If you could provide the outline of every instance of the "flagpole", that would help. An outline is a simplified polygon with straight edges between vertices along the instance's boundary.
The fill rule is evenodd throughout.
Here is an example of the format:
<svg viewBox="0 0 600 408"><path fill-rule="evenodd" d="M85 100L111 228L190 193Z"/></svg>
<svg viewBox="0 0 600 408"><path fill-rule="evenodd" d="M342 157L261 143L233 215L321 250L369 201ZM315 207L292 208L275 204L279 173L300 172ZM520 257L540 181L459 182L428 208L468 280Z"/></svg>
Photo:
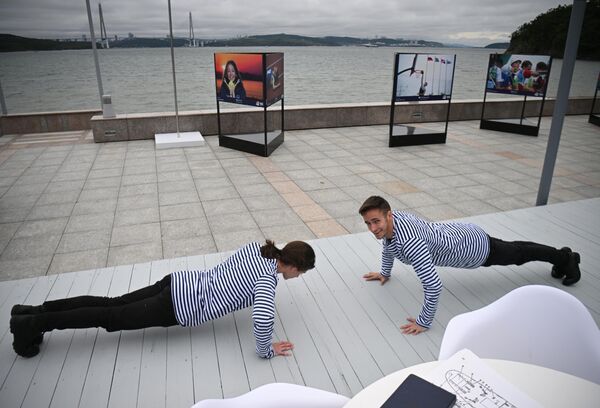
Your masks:
<svg viewBox="0 0 600 408"><path fill-rule="evenodd" d="M440 65L440 69L438 73L438 82L437 93L439 96L440 92L440 88L441 76L441 72L442 68L441 67L441 63L439 59L440 58L437 58L438 62Z"/></svg>
<svg viewBox="0 0 600 408"><path fill-rule="evenodd" d="M431 91L430 95L433 95L433 91L435 82L435 60L431 63L433 63L432 83L431 87Z"/></svg>
<svg viewBox="0 0 600 408"><path fill-rule="evenodd" d="M426 58L426 64L424 74L423 73L424 78L424 82L427 82L427 75L426 77L427 73L428 61L428 55Z"/></svg>
<svg viewBox="0 0 600 408"><path fill-rule="evenodd" d="M445 63L445 59L442 59L441 61L444 65L444 79L443 86L444 84L442 92L445 94L446 88L446 74Z"/></svg>

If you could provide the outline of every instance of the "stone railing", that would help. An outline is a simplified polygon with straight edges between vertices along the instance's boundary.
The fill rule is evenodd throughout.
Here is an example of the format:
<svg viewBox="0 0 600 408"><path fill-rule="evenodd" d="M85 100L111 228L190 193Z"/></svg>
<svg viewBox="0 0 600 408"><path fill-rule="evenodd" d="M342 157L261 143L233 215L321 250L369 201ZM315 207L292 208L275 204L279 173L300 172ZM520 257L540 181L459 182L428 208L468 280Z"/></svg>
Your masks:
<svg viewBox="0 0 600 408"><path fill-rule="evenodd" d="M175 132L175 118L173 112L137 114L122 114L112 118L103 118L100 111L71 111L65 112L8 115L1 117L0 128L3 134L29 133L92 129L95 142L153 139L155 133L166 133ZM285 107L285 130L389 124L390 116L390 103L364 103L360 104L311 105ZM447 103L437 101L397 103L395 111L395 123L437 122L446 119ZM263 110L255 108L221 110L221 125L224 134L239 134L263 132ZM199 131L204 135L214 135L218 133L216 110L181 111L179 123L180 131ZM501 99L487 99L485 118L507 118L520 117L523 105L523 98L505 98ZM450 121L477 120L481 118L482 99L472 100L453 100L450 109ZM576 97L569 100L567 114L589 114L591 107L592 97ZM268 129L280 128L280 109L278 105L268 109ZM541 100L527 100L525 115L530 117L538 115ZM554 106L554 99L546 99L543 116L551 116Z"/></svg>
<svg viewBox="0 0 600 408"><path fill-rule="evenodd" d="M91 118L97 115L101 115L102 110L81 110L79 111L67 111L47 112L16 114L11 114L0 117L0 135L7 134L41 133L44 132L60 132L78 130L91 129Z"/></svg>

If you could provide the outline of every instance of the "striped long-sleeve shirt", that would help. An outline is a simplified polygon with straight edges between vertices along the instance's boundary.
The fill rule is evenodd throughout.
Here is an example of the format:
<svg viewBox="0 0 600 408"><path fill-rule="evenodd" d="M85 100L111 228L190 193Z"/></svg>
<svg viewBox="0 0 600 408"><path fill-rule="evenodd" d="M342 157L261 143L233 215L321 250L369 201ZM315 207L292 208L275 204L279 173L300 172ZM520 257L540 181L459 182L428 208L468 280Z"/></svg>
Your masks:
<svg viewBox="0 0 600 408"><path fill-rule="evenodd" d="M220 264L208 270L185 270L172 273L172 298L176 319L181 326L195 326L233 312L253 305L254 334L256 341L256 352L260 357L270 358L275 355L271 344L275 312L275 294L277 282L277 264L275 259L268 259L261 256L259 243L255 242L241 248Z"/></svg>
<svg viewBox="0 0 600 408"><path fill-rule="evenodd" d="M420 313L416 321L419 325L427 328L431 326L437 307L442 287L441 281L434 266L445 266L463 268L475 268L481 266L486 260L490 251L488 235L479 227L473 224L455 223L429 222L409 213L397 211L393 211L393 235L391 239L384 238L383 243L381 275L390 277L395 257L407 265L412 265L424 288L424 302Z"/></svg>

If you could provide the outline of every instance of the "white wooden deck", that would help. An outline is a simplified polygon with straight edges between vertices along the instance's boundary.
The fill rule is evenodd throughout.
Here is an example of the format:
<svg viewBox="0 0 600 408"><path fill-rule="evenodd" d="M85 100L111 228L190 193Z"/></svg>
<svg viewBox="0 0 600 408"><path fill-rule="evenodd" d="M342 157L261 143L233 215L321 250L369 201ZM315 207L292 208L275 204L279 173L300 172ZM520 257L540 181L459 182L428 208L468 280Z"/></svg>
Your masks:
<svg viewBox="0 0 600 408"><path fill-rule="evenodd" d="M217 263L225 254L214 254L5 282L0 282L0 407L189 407L196 401L208 398L232 397L269 382L287 382L307 385L351 396L382 376L407 366L436 359L445 326L454 315L482 307L522 284L543 284L556 286L575 295L588 307L596 321L600 322L600 198L467 218L487 229L488 234L502 238L534 240L559 247L568 245L581 253L583 279L574 287L566 288L550 276L548 264L534 263L518 267L497 267L466 270L439 268L445 288L433 328L420 336L403 336L397 328L407 316L415 316L420 310L422 295L420 284L410 268L397 263L392 279L384 286L363 282L362 273L379 268L380 245L369 233L349 235L312 241L317 253L316 269L299 279L280 281L277 296L276 337L293 341L296 347L292 357L263 360L255 356L250 309L244 310L197 328L159 328L117 333L96 329L56 331L46 334L40 354L30 360L16 356L11 348L12 336L9 331L10 308L16 303L38 304L47 299L86 294L113 296L150 284L172 271L184 268L203 268Z"/></svg>

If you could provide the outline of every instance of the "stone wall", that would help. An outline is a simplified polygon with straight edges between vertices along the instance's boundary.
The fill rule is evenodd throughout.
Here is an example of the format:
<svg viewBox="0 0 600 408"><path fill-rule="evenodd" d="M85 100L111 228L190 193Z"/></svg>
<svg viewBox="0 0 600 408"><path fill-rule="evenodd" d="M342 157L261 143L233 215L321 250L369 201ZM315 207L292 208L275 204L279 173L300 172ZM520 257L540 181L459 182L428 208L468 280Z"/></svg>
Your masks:
<svg viewBox="0 0 600 408"><path fill-rule="evenodd" d="M0 117L0 134L11 134L66 131L92 128L95 142L102 142L147 139L153 139L155 133L168 133L176 131L174 112L118 115L114 118L103 118L100 111L69 111L63 112L7 115ZM390 103L364 103L360 104L312 105L285 107L285 130L388 124L390 119ZM406 123L437 122L445 119L448 106L446 102L429 101L397 103L395 110L395 123ZM255 108L237 109L221 110L221 125L223 134L238 134L262 132L264 110ZM199 131L204 135L216 135L218 131L216 110L181 111L179 123L180 131ZM494 119L520 117L523 104L523 98L487 99L485 117ZM450 121L481 119L482 99L454 100L450 107ZM570 98L567 114L589 114L591 107L592 97ZM279 104L268 109L268 119L269 129L280 129L281 115ZM526 116L536 117L540 109L541 100L536 99L527 101L525 112ZM543 115L551 116L554 106L554 99L546 99Z"/></svg>
<svg viewBox="0 0 600 408"><path fill-rule="evenodd" d="M46 132L60 132L76 130L92 129L91 118L102 114L101 110L82 110L80 111L67 111L15 114L0 116L0 135L5 134L39 133Z"/></svg>
<svg viewBox="0 0 600 408"><path fill-rule="evenodd" d="M382 103L365 103L361 104L311 105L285 107L285 130L389 124L390 117L390 105ZM155 113L151 114L119 115L113 119L105 119L100 116L92 118L92 126L95 142L101 142L146 139L153 139L155 133L166 133L175 132L175 121L173 113ZM395 110L395 123L414 123L437 122L445 120L448 107L447 103L437 101L397 103ZM264 111L260 109L245 108L236 110L221 110L222 134L238 134L262 132ZM218 134L217 116L214 110L180 112L179 131L199 131L205 136ZM485 117L491 119L520 117L523 106L523 99L486 100ZM450 111L450 121L481 119L482 100L459 100L451 102ZM591 98L573 98L569 100L568 114L588 114L591 108ZM276 106L268 109L269 130L280 127L281 112ZM526 103L525 116L537 116L541 106L541 100L531 100ZM554 106L554 100L546 99L544 106L544 116L551 116Z"/></svg>

